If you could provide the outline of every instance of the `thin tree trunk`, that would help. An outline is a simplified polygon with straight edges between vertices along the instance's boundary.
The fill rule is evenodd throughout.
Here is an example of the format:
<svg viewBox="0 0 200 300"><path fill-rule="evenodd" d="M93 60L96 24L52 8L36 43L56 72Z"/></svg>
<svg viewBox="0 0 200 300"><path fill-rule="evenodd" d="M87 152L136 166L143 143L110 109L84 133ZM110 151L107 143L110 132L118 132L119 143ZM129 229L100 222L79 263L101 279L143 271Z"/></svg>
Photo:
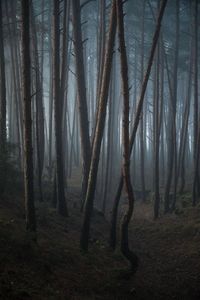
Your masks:
<svg viewBox="0 0 200 300"><path fill-rule="evenodd" d="M141 179L141 183L142 199L144 203L146 199L145 192L145 182L144 163L144 122L144 110L143 110L141 115L140 130L140 167L141 175L140 173ZM142 7L142 25L141 32L142 30L141 45L141 84L142 84L144 69L144 26L145 4L145 0L143 0Z"/></svg>
<svg viewBox="0 0 200 300"><path fill-rule="evenodd" d="M89 236L90 228L91 216L93 208L94 195L95 193L96 183L101 145L105 124L106 114L106 110L108 95L112 62L114 44L115 40L116 26L116 11L115 0L113 0L112 5L110 23L107 43L107 47L105 55L104 66L102 78L102 82L100 94L99 105L99 109L98 113L93 145L91 162L90 169L87 192L86 197L84 208L84 213L82 229L81 231L80 246L82 250L87 251L88 247Z"/></svg>
<svg viewBox="0 0 200 300"><path fill-rule="evenodd" d="M129 155L131 155L131 153L134 143L138 126L140 119L142 109L144 100L144 98L150 74L154 56L157 43L160 31L161 25L162 20L167 2L167 0L163 0L161 6L158 16L157 22L152 44L150 55L148 62L147 68L141 89L141 92L136 112L135 120L134 123L130 139L130 151ZM116 231L117 217L118 207L121 195L123 184L123 178L121 175L118 187L114 201L112 214L111 219L110 240L110 244L111 248L115 249L116 243Z"/></svg>
<svg viewBox="0 0 200 300"><path fill-rule="evenodd" d="M5 179L6 171L6 167L5 163L6 159L6 107L6 88L5 67L4 46L3 30L3 26L2 22L3 18L2 11L2 1L0 1L0 78L1 82L0 91L0 197L3 193L5 188L6 178Z"/></svg>
<svg viewBox="0 0 200 300"><path fill-rule="evenodd" d="M26 220L26 227L28 231L36 232L36 223L34 203L34 198L33 175L33 164L32 141L32 129L31 106L31 92L30 94L31 86L31 80L30 69L31 65L30 58L30 43L29 22L30 18L29 17L29 1L25 0L21 0L22 10L22 86L23 96L24 118L24 151L25 155L24 162L24 172L25 194L25 198Z"/></svg>
<svg viewBox="0 0 200 300"><path fill-rule="evenodd" d="M74 50L75 54L76 74L77 84L78 96L79 120L80 124L81 142L83 162L83 175L82 188L83 198L85 198L87 188L89 172L90 164L91 153L91 149L89 133L89 129L88 112L87 106L86 85L83 54L83 47L81 27L81 17L80 0L72 0L72 8L73 30Z"/></svg>
<svg viewBox="0 0 200 300"><path fill-rule="evenodd" d="M53 13L53 76L53 84L54 106L54 116L55 128L55 132L56 164L56 168L57 190L57 203L58 213L64 216L68 215L66 202L65 199L64 176L63 163L63 158L62 135L62 103L60 97L60 84L59 77L60 79L59 62L60 62L59 55L60 34L59 27L59 2L56 0L54 0Z"/></svg>
<svg viewBox="0 0 200 300"><path fill-rule="evenodd" d="M137 269L138 263L138 259L136 255L130 250L129 245L128 230L129 224L131 220L134 208L134 198L133 189L131 184L130 171L130 155L129 146L130 148L129 141L129 90L128 71L128 67L126 49L124 35L124 25L123 4L122 0L117 0L117 19L118 31L119 45L121 68L122 87L123 99L123 124L122 128L123 142L123 166L122 170L123 174L123 179L128 199L128 204L129 202L128 208L123 217L121 225L121 249L122 253L129 261L131 266L131 270L135 272Z"/></svg>
<svg viewBox="0 0 200 300"><path fill-rule="evenodd" d="M159 186L159 147L160 141L159 122L159 113L160 115L159 106L159 101L160 97L159 88L159 77L160 71L159 73L160 57L160 44L158 41L157 49L157 53L156 72L156 83L155 81L156 86L156 90L154 104L154 117L155 121L154 144L154 192L155 196L154 203L154 219L158 218L159 214L160 199Z"/></svg>
<svg viewBox="0 0 200 300"><path fill-rule="evenodd" d="M199 189L199 160L200 140L200 122L198 126L198 0L195 0L194 11L194 26L195 30L194 43L195 43L194 48L195 53L194 54L194 172L193 187L193 191L192 200L193 206L195 206L197 201L197 193Z"/></svg>

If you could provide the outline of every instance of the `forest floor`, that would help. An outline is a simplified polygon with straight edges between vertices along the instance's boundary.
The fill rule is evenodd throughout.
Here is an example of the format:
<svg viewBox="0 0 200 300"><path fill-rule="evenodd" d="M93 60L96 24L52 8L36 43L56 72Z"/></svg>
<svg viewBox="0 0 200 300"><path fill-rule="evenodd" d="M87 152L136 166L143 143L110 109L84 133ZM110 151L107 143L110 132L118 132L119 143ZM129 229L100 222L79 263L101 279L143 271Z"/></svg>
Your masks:
<svg viewBox="0 0 200 300"><path fill-rule="evenodd" d="M200 207L194 208L181 208L176 214L164 216L155 222L152 218L152 209L150 204L136 204L134 216L130 230L130 245L139 257L140 262L138 270L134 277L125 278L126 270L129 266L118 250L113 254L108 248L107 243L109 228L109 224L101 215L96 212L93 217L89 254L81 254L79 248L79 242L81 222L81 214L75 204L79 202L79 189L75 187L68 194L70 215L67 219L61 218L54 209L48 207L46 203L37 205L38 232L37 237L37 243L33 242L27 235L25 231L23 201L22 197L7 197L0 201L0 300L10 299L17 300L52 300L70 300L101 299L108 300L117 299L121 300L136 299L170 299L185 300L200 299Z"/></svg>

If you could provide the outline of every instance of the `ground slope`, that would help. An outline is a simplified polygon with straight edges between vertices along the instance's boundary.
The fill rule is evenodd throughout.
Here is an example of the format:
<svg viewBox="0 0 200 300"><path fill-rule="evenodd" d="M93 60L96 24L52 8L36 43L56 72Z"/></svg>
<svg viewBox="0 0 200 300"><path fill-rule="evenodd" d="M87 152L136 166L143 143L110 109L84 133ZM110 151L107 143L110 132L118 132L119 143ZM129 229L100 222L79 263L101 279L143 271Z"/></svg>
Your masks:
<svg viewBox="0 0 200 300"><path fill-rule="evenodd" d="M124 271L128 265L117 250L114 255L107 247L107 241L109 229L109 225L100 214L94 213L89 254L81 254L79 250L79 239L81 223L81 217L78 206L78 190L69 195L70 203L70 216L67 220L59 217L56 212L45 204L41 205L37 208L38 228L38 240L37 244L31 241L24 229L24 212L22 199L5 199L0 202L0 299L26 300L24 299L39 300L46 299L50 300L113 299L125 300L132 299L164 299L191 300L200 299L200 208L193 209L188 208L170 216L166 216L155 222L153 221L150 205L136 205L135 214L130 231L131 246L138 255L140 260L140 265L137 273L134 278L126 278Z"/></svg>

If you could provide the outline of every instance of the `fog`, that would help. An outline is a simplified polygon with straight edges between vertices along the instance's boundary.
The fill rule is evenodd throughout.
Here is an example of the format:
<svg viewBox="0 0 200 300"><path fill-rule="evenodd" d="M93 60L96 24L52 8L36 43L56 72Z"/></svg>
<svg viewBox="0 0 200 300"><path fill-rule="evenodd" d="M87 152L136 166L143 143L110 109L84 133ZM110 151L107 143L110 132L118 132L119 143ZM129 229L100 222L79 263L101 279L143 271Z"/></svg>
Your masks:
<svg viewBox="0 0 200 300"><path fill-rule="evenodd" d="M76 231L75 240L80 241L80 249L87 253L95 240L100 244L102 235L104 248L109 247L115 251L118 242L122 254L130 266L131 276L140 268L140 261L143 255L134 248L134 238L138 243L136 228L148 222L156 232L159 221L168 226L182 225L194 219L199 206L200 188L199 165L200 139L199 104L199 0L131 0L127 1L115 0L31 0L0 0L0 202L7 198L22 199L21 210L24 210L24 227L31 236L30 240L40 240L40 219L51 215L51 210L62 219L76 218L77 229L69 229L70 233ZM129 295L120 290L119 299L128 299ZM151 299L167 299L167 295L157 298L153 295ZM68 299L87 299L79 295ZM185 216L182 221L175 219L178 215ZM98 222L108 226L98 228ZM178 297L183 297L180 287ZM185 299L197 299L195 295ZM147 299L146 293L141 299ZM169 297L175 295L173 290ZM138 287L140 295L140 279ZM163 239L158 235L157 240ZM148 225L144 232L148 232ZM198 249L199 245L192 245Z"/></svg>

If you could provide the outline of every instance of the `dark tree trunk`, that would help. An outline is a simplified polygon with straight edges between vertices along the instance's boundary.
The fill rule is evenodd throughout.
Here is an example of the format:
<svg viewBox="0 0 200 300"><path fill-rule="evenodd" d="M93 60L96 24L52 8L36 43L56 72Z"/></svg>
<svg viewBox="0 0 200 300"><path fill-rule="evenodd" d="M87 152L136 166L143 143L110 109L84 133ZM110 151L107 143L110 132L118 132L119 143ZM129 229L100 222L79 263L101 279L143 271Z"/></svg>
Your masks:
<svg viewBox="0 0 200 300"><path fill-rule="evenodd" d="M174 65L173 80L173 86L171 83L171 93L170 97L171 105L171 109L169 109L169 133L168 156L168 163L167 178L165 187L164 198L164 212L167 213L171 210L170 209L175 209L176 198L177 180L177 158L176 135L176 116L177 94L177 77L178 65L179 43L179 0L176 0L176 32L175 55ZM171 186L173 175L173 168L174 170L174 184L173 203L171 208L170 206L170 201L169 197Z"/></svg>
<svg viewBox="0 0 200 300"><path fill-rule="evenodd" d="M63 162L62 131L62 103L60 97L60 70L59 65L60 61L59 56L60 42L59 19L59 2L56 0L52 3L54 4L53 9L53 85L54 107L54 113L55 131L56 165L57 199L57 203L58 213L66 217L68 213L65 199L64 174L63 166Z"/></svg>
<svg viewBox="0 0 200 300"><path fill-rule="evenodd" d="M155 32L153 38L153 40L149 59L148 63L147 68L141 89L141 92L136 112L136 114L132 131L130 139L130 151L129 155L131 155L131 153L134 143L142 110L144 99L145 94L150 74L154 56L157 43L159 36L161 25L162 20L165 9L167 2L167 0L163 0L161 6L158 17ZM110 246L114 249L115 249L116 243L116 233L117 215L119 202L121 195L123 184L123 177L121 176L119 184L116 195L114 201L112 214L111 219L110 241Z"/></svg>
<svg viewBox="0 0 200 300"><path fill-rule="evenodd" d="M37 160L37 177L38 181L39 197L39 201L42 202L43 200L42 179L43 168L44 154L44 121L43 100L43 92L40 71L38 52L38 41L37 37L36 26L34 16L34 12L32 2L31 4L31 21L32 37L32 41L34 56L33 54L34 59L35 69L35 76L36 94L35 98L36 114L36 138Z"/></svg>
<svg viewBox="0 0 200 300"><path fill-rule="evenodd" d="M140 173L141 179L141 183L142 199L145 203L146 198L145 193L145 182L144 163L144 158L145 160L144 153L145 152L144 145L144 108L141 115L140 130L140 167L141 175ZM142 33L141 42L141 54L140 52L141 58L141 84L142 84L144 69L144 26L145 4L145 0L143 0L142 7L142 24L141 29Z"/></svg>
<svg viewBox="0 0 200 300"><path fill-rule="evenodd" d="M195 0L194 9L194 44L195 42L194 49L194 169L193 190L193 201L192 199L193 206L195 206L197 201L197 194L199 190L199 160L200 140L200 124L198 124L198 117L199 119L198 112L198 106L199 108L198 101L198 2L199 1Z"/></svg>
<svg viewBox="0 0 200 300"><path fill-rule="evenodd" d="M6 178L5 179L6 171L6 167L5 163L6 159L6 89L5 68L4 48L3 27L2 21L3 19L2 10L2 1L0 1L0 81L1 84L0 89L0 197L3 193L5 188Z"/></svg>
<svg viewBox="0 0 200 300"><path fill-rule="evenodd" d="M129 261L131 266L131 270L135 272L137 269L138 263L138 259L136 255L131 251L129 247L128 228L130 223L134 208L134 198L133 189L131 184L130 173L130 161L129 156L130 158L129 143L129 90L128 71L128 67L126 49L124 35L124 25L123 4L122 0L117 0L117 19L118 31L119 45L121 68L122 87L123 99L123 124L122 128L123 142L123 169L122 167L123 179L129 204L128 208L123 217L121 225L121 249L122 253Z"/></svg>
<svg viewBox="0 0 200 300"><path fill-rule="evenodd" d="M88 114L87 103L86 88L85 75L84 66L83 51L83 47L81 27L81 17L80 0L73 0L72 3L73 30L74 50L75 55L76 73L78 96L79 120L80 124L81 142L83 162L83 177L82 186L83 198L85 198L87 188L89 172L90 164L91 153L91 149L89 133L89 127Z"/></svg>
<svg viewBox="0 0 200 300"><path fill-rule="evenodd" d="M25 155L24 160L24 172L25 194L25 198L26 220L26 227L28 231L36 231L36 223L34 203L34 198L33 175L33 164L32 141L32 129L31 106L31 96L30 92L31 88L31 80L30 69L31 65L30 58L30 41L29 24L30 20L29 15L29 1L25 0L21 0L22 10L22 88L23 96L24 118L24 151Z"/></svg>
<svg viewBox="0 0 200 300"><path fill-rule="evenodd" d="M157 47L157 51L156 72L155 85L156 89L154 103L154 120L155 124L154 133L154 192L155 196L154 201L154 219L158 218L159 214L160 199L159 186L159 145L160 141L159 122L159 113L160 115L159 104L160 97L159 88L159 73L160 59L160 43L158 43Z"/></svg>

